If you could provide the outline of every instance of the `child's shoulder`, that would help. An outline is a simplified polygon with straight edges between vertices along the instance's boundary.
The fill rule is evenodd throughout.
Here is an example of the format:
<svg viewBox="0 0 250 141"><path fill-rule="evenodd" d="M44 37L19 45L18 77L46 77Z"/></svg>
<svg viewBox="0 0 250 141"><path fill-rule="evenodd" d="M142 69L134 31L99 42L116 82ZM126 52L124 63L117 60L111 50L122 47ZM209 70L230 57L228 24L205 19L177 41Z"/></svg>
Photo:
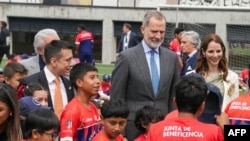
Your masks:
<svg viewBox="0 0 250 141"><path fill-rule="evenodd" d="M65 106L64 110L68 110L79 109L79 107L81 106L81 102L80 104L79 99L78 101L76 97L75 97Z"/></svg>

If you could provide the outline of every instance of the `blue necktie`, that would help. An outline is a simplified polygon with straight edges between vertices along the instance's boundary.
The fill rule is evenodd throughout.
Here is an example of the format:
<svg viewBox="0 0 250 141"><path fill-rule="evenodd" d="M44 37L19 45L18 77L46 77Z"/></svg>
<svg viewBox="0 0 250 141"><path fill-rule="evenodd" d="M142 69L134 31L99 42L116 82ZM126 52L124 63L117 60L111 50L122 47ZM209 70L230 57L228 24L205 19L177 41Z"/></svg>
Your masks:
<svg viewBox="0 0 250 141"><path fill-rule="evenodd" d="M150 60L151 74L152 82L153 90L156 97L158 89L159 82L159 78L158 71L154 56L155 51L153 50L151 50L150 53L151 53Z"/></svg>

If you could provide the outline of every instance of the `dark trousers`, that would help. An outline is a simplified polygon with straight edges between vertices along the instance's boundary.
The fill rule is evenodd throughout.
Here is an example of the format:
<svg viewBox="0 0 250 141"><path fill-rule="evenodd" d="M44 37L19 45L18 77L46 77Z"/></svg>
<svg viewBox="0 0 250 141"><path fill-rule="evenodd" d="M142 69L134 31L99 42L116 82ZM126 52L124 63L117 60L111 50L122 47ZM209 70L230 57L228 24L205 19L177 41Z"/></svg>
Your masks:
<svg viewBox="0 0 250 141"><path fill-rule="evenodd" d="M5 53L8 59L10 56L10 52L9 54L10 47L0 47L0 65L2 62L2 60Z"/></svg>
<svg viewBox="0 0 250 141"><path fill-rule="evenodd" d="M93 56L90 54L79 54L79 59L81 63L88 63L92 65L93 63Z"/></svg>

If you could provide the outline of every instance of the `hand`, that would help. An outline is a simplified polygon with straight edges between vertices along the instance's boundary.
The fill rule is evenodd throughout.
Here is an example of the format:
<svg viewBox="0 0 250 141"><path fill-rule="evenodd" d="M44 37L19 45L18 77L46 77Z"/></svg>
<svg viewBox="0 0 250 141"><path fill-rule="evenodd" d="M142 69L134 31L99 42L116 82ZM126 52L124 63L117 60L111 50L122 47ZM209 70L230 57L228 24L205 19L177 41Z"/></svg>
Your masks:
<svg viewBox="0 0 250 141"><path fill-rule="evenodd" d="M100 97L101 100L110 100L110 96L106 95L103 91L98 91L98 93Z"/></svg>
<svg viewBox="0 0 250 141"><path fill-rule="evenodd" d="M101 96L100 99L105 101L110 100L110 96Z"/></svg>
<svg viewBox="0 0 250 141"><path fill-rule="evenodd" d="M215 115L216 121L216 122L222 129L223 131L224 129L224 125L230 124L229 123L229 119L227 114L223 112L222 111L220 115Z"/></svg>

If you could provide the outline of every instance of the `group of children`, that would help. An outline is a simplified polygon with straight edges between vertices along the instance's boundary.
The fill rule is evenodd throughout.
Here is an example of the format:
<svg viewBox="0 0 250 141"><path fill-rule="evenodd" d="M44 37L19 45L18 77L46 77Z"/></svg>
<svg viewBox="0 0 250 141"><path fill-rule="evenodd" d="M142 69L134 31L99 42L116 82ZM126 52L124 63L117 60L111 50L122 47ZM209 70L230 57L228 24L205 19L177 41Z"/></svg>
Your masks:
<svg viewBox="0 0 250 141"><path fill-rule="evenodd" d="M48 107L48 100L49 92L38 83L32 82L24 86L20 86L20 80L27 76L27 69L22 65L17 62L10 62L5 65L4 70L0 70L0 81L7 84L16 90L19 106L21 129L25 139L29 141L36 135L36 132L41 133L47 133L47 131L53 130L54 135L50 134L52 138L57 138L53 136L59 135L61 141L76 140L92 140L97 141L101 139L103 141L107 140L123 141L124 139L122 133L126 125L126 121L129 114L129 110L123 100L117 99L110 100L111 76L106 74L103 75L102 81L99 80L98 75L98 71L94 66L86 64L80 63L77 64L72 68L69 79L75 88L75 98L70 101L65 108L60 119L58 121L46 110L53 111L53 107ZM137 112L135 123L137 128L141 130L143 134L138 137L135 141L141 141L146 140L147 133L151 124L164 119L164 117L159 110L155 109L153 106L147 105ZM45 127L46 124L43 120L51 118L51 126ZM102 101L101 105L91 102L94 101L93 97ZM51 116L45 116L41 113L46 113ZM35 116L41 117L35 121ZM33 132L32 128L40 131ZM37 121L37 125L32 126L29 124L35 124ZM60 120L60 124L56 123ZM41 125L43 122L45 125ZM39 125L39 127L34 128Z"/></svg>
<svg viewBox="0 0 250 141"><path fill-rule="evenodd" d="M75 88L75 97L66 105L59 120L53 112L53 108L48 106L48 90L44 89L39 83L32 82L27 85L21 90L23 97L19 98L19 109L22 133L27 141L45 141L53 139L60 139L60 141L78 141L82 140L105 141L125 141L126 139L122 133L124 132L129 114L128 108L124 101L120 99L109 99L109 90L111 86L111 77L107 75L103 75L103 82L100 81L98 77L98 70L94 66L87 64L79 63L74 65L70 73L69 79ZM137 111L135 118L135 125L142 133L133 141L144 141L148 140L147 137L152 124L162 121L165 117L160 110L151 105L147 105ZM21 78L25 77L28 71L17 63L13 62L6 65L3 72L4 76L4 83L6 83L10 86L18 91L17 87ZM105 101L99 107L92 102L93 98L99 98ZM96 95L101 92L107 96L104 98Z"/></svg>
<svg viewBox="0 0 250 141"><path fill-rule="evenodd" d="M125 139L122 134L125 128L129 111L125 102L119 99L109 99L109 90L111 86L110 81L111 79L109 75L104 75L101 83L98 77L98 71L94 66L86 64L78 63L72 69L70 75L70 82L74 85L76 92L75 97L68 103L63 112L60 121L53 113L53 109L48 106L48 90L44 89L39 83L32 82L25 86L22 90L23 97L19 98L19 106L22 134L27 141L33 141L34 138L45 141L44 136L37 136L37 134L47 134L53 139L60 138L60 141L79 140L108 141L112 140L119 141L124 141ZM137 128L141 130L143 134L141 134L135 141L141 141L146 140L147 133L151 124L164 119L164 115L162 115L161 111L149 105L147 105L138 111L135 121ZM100 113L97 107L92 101L101 91L107 97L100 96L104 101L100 108ZM16 75L22 72L16 71L9 79L16 79ZM12 66L10 62L10 66L6 66L5 70ZM12 83L7 83L14 88Z"/></svg>

